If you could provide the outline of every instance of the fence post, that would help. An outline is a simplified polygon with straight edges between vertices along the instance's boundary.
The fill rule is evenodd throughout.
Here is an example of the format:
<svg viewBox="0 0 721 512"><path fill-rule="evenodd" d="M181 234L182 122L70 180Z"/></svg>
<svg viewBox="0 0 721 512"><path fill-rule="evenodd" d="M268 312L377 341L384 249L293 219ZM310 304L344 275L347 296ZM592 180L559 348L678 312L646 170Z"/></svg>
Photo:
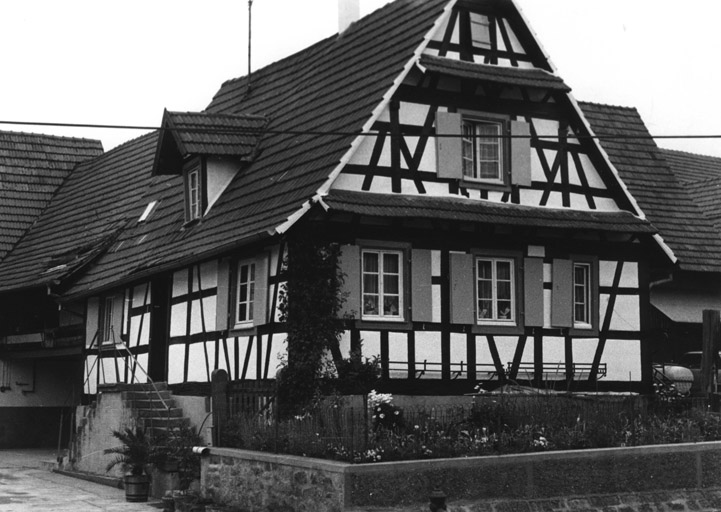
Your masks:
<svg viewBox="0 0 721 512"><path fill-rule="evenodd" d="M214 446L220 446L221 442L221 434L225 422L226 422L228 414L227 388L228 384L228 375L226 371L222 369L217 369L212 372L211 379L211 396L212 404L211 404L213 419L213 437L212 442Z"/></svg>

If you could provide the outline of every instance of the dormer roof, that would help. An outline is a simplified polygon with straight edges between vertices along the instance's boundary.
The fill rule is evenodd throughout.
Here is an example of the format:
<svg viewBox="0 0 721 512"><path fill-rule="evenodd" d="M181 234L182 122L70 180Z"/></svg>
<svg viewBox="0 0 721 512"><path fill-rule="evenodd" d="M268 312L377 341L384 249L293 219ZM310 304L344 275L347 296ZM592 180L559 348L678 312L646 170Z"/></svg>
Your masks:
<svg viewBox="0 0 721 512"><path fill-rule="evenodd" d="M259 115L194 112L172 112L165 110L153 168L153 175L181 174L182 162L190 155L209 155L235 157L242 162L251 162L256 155L261 137L268 122L267 118Z"/></svg>

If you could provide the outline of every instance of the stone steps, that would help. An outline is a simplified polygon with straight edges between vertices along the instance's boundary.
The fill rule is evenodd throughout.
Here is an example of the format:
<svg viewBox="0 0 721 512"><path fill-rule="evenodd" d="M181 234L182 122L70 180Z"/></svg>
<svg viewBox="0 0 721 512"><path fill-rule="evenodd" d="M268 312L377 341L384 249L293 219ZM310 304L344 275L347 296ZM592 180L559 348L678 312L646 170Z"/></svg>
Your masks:
<svg viewBox="0 0 721 512"><path fill-rule="evenodd" d="M190 420L184 416L181 408L176 407L172 394L167 387L167 383L156 383L155 385L147 384L141 384L123 385L122 399L126 407L132 410L139 426L152 435L164 434L190 425Z"/></svg>

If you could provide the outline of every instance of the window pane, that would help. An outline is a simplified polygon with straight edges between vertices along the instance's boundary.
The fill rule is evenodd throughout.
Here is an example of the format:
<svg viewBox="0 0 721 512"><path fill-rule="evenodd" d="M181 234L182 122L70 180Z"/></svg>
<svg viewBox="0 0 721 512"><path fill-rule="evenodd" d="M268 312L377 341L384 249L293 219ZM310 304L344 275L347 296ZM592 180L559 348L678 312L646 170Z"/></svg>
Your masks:
<svg viewBox="0 0 721 512"><path fill-rule="evenodd" d="M238 320L241 321L245 321L247 318L247 304L243 302L242 302L238 304Z"/></svg>
<svg viewBox="0 0 721 512"><path fill-rule="evenodd" d="M509 282L497 282L497 298L500 302L500 300L506 300L510 302L511 296L511 286Z"/></svg>
<svg viewBox="0 0 721 512"><path fill-rule="evenodd" d="M512 315L511 314L511 300L498 300L498 319L511 319Z"/></svg>
<svg viewBox="0 0 721 512"><path fill-rule="evenodd" d="M384 297L384 315L395 316L399 316L399 297Z"/></svg>
<svg viewBox="0 0 721 512"><path fill-rule="evenodd" d="M378 273L379 269L378 262L378 254L374 253L367 253L367 252L363 254L363 272L370 273Z"/></svg>
<svg viewBox="0 0 721 512"><path fill-rule="evenodd" d="M385 276L383 281L384 287L384 294L398 295L399 291L399 276Z"/></svg>
<svg viewBox="0 0 721 512"><path fill-rule="evenodd" d="M364 288L364 293L369 294L378 294L379 290L378 280L378 276L373 274L367 274L363 276Z"/></svg>
<svg viewBox="0 0 721 512"><path fill-rule="evenodd" d="M478 262L478 275L479 279L486 279L490 280L492 277L492 261L480 260Z"/></svg>
<svg viewBox="0 0 721 512"><path fill-rule="evenodd" d="M483 319L491 318L492 312L492 300L479 300L478 313L478 318Z"/></svg>
<svg viewBox="0 0 721 512"><path fill-rule="evenodd" d="M384 268L383 269L384 273L388 273L397 274L399 273L399 254L384 254L383 257Z"/></svg>
<svg viewBox="0 0 721 512"><path fill-rule="evenodd" d="M577 322L583 323L587 323L585 304L576 304L574 313L575 315L574 320Z"/></svg>
<svg viewBox="0 0 721 512"><path fill-rule="evenodd" d="M492 281L478 281L478 293L479 299L487 299L492 300L493 296L492 293Z"/></svg>
<svg viewBox="0 0 721 512"><path fill-rule="evenodd" d="M364 295L363 308L363 314L370 315L378 315L378 296Z"/></svg>
<svg viewBox="0 0 721 512"><path fill-rule="evenodd" d="M511 262L507 261L498 261L496 266L497 270L497 279L505 281L510 281L511 277Z"/></svg>

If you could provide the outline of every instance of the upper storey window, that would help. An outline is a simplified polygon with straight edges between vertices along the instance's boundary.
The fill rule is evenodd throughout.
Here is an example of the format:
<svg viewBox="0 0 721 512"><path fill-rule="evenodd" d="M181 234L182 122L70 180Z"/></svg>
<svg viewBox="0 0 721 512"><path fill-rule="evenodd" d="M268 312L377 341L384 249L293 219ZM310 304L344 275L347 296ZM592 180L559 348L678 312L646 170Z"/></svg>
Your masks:
<svg viewBox="0 0 721 512"><path fill-rule="evenodd" d="M458 180L463 186L507 189L512 185L531 186L531 154L529 125L523 121L487 114L471 112L460 113L439 111L436 116L437 153L437 171L440 178Z"/></svg>
<svg viewBox="0 0 721 512"><path fill-rule="evenodd" d="M501 184L504 184L503 131L503 124L499 122L464 120L462 126L462 161L463 175L465 179Z"/></svg>

